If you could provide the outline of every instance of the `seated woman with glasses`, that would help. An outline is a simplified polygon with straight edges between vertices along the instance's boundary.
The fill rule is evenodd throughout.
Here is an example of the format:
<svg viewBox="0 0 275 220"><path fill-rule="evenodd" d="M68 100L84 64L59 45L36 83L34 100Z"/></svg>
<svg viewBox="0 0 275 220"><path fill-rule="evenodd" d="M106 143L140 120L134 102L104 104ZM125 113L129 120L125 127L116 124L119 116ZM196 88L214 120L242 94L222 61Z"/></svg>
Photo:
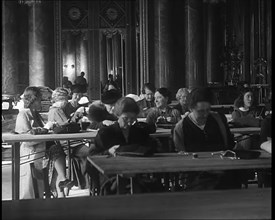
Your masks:
<svg viewBox="0 0 275 220"><path fill-rule="evenodd" d="M141 127L137 121L137 116L139 112L139 108L135 101L131 98L127 97L123 97L117 101L114 107L114 113L118 118L116 122L112 125L100 129L95 139L95 144L92 148L91 153L94 154L105 154L114 156L118 154L129 153L133 153L150 156L155 152L155 144L153 140L150 136L148 130ZM126 179L122 180L126 185L129 184ZM138 182L134 181L134 185Z"/></svg>
<svg viewBox="0 0 275 220"><path fill-rule="evenodd" d="M135 101L131 98L127 97L122 97L124 98L119 99L115 105L114 110L115 115L118 117L117 121L112 125L100 129L95 139L95 148L90 153L95 154L101 153L114 155L118 147L123 148L127 151L127 146L130 152L134 147L132 149L131 145L138 145L143 146L145 151L148 151L148 154L154 153L154 146L155 145L151 146L152 140L148 133L146 129L141 128L137 122L137 116L139 112L139 108Z"/></svg>
<svg viewBox="0 0 275 220"><path fill-rule="evenodd" d="M183 152L197 152L208 151L212 152L219 151L232 150L235 144L233 137L228 127L226 117L223 115L215 112L211 112L210 110L212 99L212 92L207 88L200 88L192 90L188 101L190 112L188 115L176 124L173 134L173 140L175 145L176 151ZM189 172L187 175L186 190L205 189L211 189L233 187L240 187L240 182L234 177L235 173L230 171L222 172Z"/></svg>

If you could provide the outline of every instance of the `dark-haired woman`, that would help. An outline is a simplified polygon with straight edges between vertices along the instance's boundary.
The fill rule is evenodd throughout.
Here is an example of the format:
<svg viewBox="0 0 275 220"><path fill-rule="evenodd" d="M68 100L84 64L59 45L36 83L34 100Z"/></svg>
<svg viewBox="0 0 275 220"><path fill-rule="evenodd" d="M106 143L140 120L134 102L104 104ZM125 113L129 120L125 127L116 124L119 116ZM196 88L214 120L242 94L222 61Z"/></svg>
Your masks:
<svg viewBox="0 0 275 220"><path fill-rule="evenodd" d="M35 195L31 172L30 163L34 163L35 170L37 170L36 174L41 174L37 176L39 198L43 198L44 186L42 173L43 165L43 159L42 159L45 155L46 146L45 142L21 142L20 149L21 162L20 171L20 199L34 199ZM37 134L40 133L47 133L49 130L44 128L44 124L42 118L38 112L41 108L41 99L42 95L38 87L32 87L34 86L25 88L23 96L24 108L20 110L16 120L15 128L15 132L20 134L33 133Z"/></svg>
<svg viewBox="0 0 275 220"><path fill-rule="evenodd" d="M257 116L257 112L255 108L255 104L254 95L251 89L247 88L245 88L240 94L238 98L235 100L234 105L234 110L232 113L232 124L237 127L260 127L261 125L262 118L261 116ZM259 137L259 135L247 136L249 135L243 135L241 139L237 141L239 142L238 143L237 147L240 149L245 149L258 148L260 142Z"/></svg>
<svg viewBox="0 0 275 220"><path fill-rule="evenodd" d="M160 88L158 89L157 89L154 96L155 96L155 101L156 107L151 108L147 116L146 121L150 126L156 125L156 127L160 124L175 124L181 119L181 115L179 111L176 109L172 108L168 105L170 102L170 96L171 98L170 91L166 88ZM160 152L168 152L173 151L173 147L170 142L169 138L164 137L160 137L158 138L157 138L159 145L157 151Z"/></svg>
<svg viewBox="0 0 275 220"><path fill-rule="evenodd" d="M138 116L139 117L144 118L142 117L147 117L148 113L152 107L155 107L154 98L155 88L153 84L149 83L145 83L143 87L142 92L143 97L137 103L140 109L140 112Z"/></svg>
<svg viewBox="0 0 275 220"><path fill-rule="evenodd" d="M150 142L151 144L151 139L149 135L146 130L138 126L137 120L137 116L139 112L139 108L136 103L132 98L124 97L119 100L115 105L114 112L118 119L114 124L107 127L104 127L99 130L97 135L95 139L95 147L91 152L95 154L102 153L113 154L115 150L118 146L122 146L126 145L128 146L134 144L134 145L138 144L142 146L147 147L151 149Z"/></svg>
<svg viewBox="0 0 275 220"><path fill-rule="evenodd" d="M212 152L217 151L232 150L235 144L233 137L228 127L226 118L224 115L214 112L210 112L212 94L210 90L206 88L201 88L199 89L194 89L190 94L188 102L190 111L192 111L189 114L176 124L173 135L173 138L176 150L180 152L197 152L208 151ZM191 172L187 174L186 185L186 190L211 189L233 187L239 187L241 182L235 181L238 178L233 176L236 174L230 172Z"/></svg>
<svg viewBox="0 0 275 220"><path fill-rule="evenodd" d="M170 92L167 88L160 88L156 90L154 97L155 99L155 103L156 107L150 109L149 113L148 113L146 121L148 124L165 123L170 123L174 124L178 122L181 118L180 112L176 109L174 109L168 106L171 97Z"/></svg>
<svg viewBox="0 0 275 220"><path fill-rule="evenodd" d="M235 126L248 127L260 127L261 125L261 117L257 117L257 113L255 109L255 103L253 91L248 88L245 88L241 93L234 103L234 110L232 113L232 122Z"/></svg>
<svg viewBox="0 0 275 220"><path fill-rule="evenodd" d="M114 124L107 127L104 127L99 130L97 135L95 139L95 144L92 150L92 154L103 154L116 155L117 152L132 152L143 153L146 155L154 154L155 150L155 143L151 138L147 130L139 126L139 123L137 123L137 116L139 112L139 108L135 101L131 98L127 97L123 97L117 101L114 108L114 112L118 119Z"/></svg>

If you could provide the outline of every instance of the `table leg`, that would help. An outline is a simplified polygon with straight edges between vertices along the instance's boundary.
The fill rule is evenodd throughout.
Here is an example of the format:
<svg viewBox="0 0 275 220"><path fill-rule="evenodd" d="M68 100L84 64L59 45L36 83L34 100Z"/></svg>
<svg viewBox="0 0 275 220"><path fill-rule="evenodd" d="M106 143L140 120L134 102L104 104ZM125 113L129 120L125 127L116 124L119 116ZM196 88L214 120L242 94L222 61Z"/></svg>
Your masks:
<svg viewBox="0 0 275 220"><path fill-rule="evenodd" d="M17 142L12 145L12 199L15 200L19 200L19 195L20 177L20 144L21 143Z"/></svg>
<svg viewBox="0 0 275 220"><path fill-rule="evenodd" d="M68 179L71 180L71 165L72 167L71 160L71 152L70 141L69 140L67 141L68 145Z"/></svg>
<svg viewBox="0 0 275 220"><path fill-rule="evenodd" d="M133 188L133 178L131 175L130 180L130 194L133 195L134 194L133 191L134 191Z"/></svg>
<svg viewBox="0 0 275 220"><path fill-rule="evenodd" d="M119 174L116 175L117 187L117 193L119 196L120 192L119 179L120 179Z"/></svg>
<svg viewBox="0 0 275 220"><path fill-rule="evenodd" d="M100 176L99 172L96 168L92 167L90 167L90 187L91 195L94 196L99 196L100 192Z"/></svg>

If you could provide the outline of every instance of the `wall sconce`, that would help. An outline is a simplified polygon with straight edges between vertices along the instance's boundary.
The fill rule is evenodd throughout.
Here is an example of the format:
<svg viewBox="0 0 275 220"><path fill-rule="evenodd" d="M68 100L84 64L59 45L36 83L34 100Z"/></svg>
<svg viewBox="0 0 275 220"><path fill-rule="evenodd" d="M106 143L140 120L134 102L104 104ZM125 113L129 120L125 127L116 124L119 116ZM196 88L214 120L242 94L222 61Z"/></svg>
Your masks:
<svg viewBox="0 0 275 220"><path fill-rule="evenodd" d="M72 70L75 66L73 65L71 65Z"/></svg>

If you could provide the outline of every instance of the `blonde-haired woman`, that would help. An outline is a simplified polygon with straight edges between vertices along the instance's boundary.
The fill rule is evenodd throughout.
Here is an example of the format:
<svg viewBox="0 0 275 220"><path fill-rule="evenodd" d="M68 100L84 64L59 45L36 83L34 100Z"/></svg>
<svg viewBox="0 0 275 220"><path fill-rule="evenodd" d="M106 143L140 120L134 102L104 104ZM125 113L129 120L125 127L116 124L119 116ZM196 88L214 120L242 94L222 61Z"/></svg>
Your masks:
<svg viewBox="0 0 275 220"><path fill-rule="evenodd" d="M21 162L20 171L20 199L34 199L35 195L31 172L30 163L34 163L35 170L41 171L43 167L43 159L42 159L45 155L46 146L45 142L21 142L20 149ZM19 114L17 115L15 127L15 132L20 134L33 133L47 133L48 129L44 129L44 124L42 118L38 112L41 108L41 99L42 95L38 87L31 86L33 87L27 87L24 92L23 95L24 108L20 109ZM42 198L43 196L44 187L43 178L39 178L39 175L37 175L38 190L39 198ZM36 174L40 174L37 171Z"/></svg>
<svg viewBox="0 0 275 220"><path fill-rule="evenodd" d="M189 94L189 92L187 88L181 88L177 91L176 98L179 102L174 108L178 110L179 111L181 115L183 115L187 112L189 112L188 106L187 103L187 98Z"/></svg>
<svg viewBox="0 0 275 220"><path fill-rule="evenodd" d="M57 196L60 197L65 197L64 190L64 188L68 187L68 188L72 187L72 182L67 179L66 178L66 159L65 161L66 156L63 150L60 145L58 145L50 151L49 154L50 161L52 162L49 168L51 174L53 173L53 169L57 170L57 175L55 185L57 192ZM52 103L53 103L49 110L48 117L48 121L52 122L57 125L55 126L60 126L65 124L69 121L68 120L63 110L66 105L68 101L68 94L67 90L61 87L58 87L53 91L52 96ZM50 182L51 180L53 178L50 178Z"/></svg>

